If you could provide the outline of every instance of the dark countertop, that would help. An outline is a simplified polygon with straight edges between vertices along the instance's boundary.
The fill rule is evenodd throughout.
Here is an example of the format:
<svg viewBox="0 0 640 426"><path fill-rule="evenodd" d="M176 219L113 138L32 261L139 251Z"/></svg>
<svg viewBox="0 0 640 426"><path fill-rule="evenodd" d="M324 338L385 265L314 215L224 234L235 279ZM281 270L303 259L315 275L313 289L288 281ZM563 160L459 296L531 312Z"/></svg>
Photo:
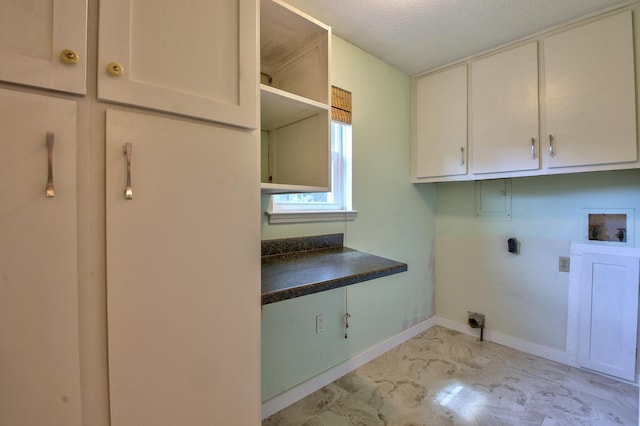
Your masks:
<svg viewBox="0 0 640 426"><path fill-rule="evenodd" d="M262 301L263 305L345 286L406 271L407 264L347 248L342 246L343 234L333 234L321 236L262 241Z"/></svg>

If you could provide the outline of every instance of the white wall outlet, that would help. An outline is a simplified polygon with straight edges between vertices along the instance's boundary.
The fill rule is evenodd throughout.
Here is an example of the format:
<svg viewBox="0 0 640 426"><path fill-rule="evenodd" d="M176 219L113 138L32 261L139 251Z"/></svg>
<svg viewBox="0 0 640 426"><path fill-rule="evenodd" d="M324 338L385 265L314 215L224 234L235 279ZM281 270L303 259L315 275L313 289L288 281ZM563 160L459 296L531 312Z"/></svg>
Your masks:
<svg viewBox="0 0 640 426"><path fill-rule="evenodd" d="M558 266L558 270L562 272L570 272L570 257L560 256L559 259Z"/></svg>
<svg viewBox="0 0 640 426"><path fill-rule="evenodd" d="M316 316L316 333L320 333L325 331L325 316L324 314L320 314Z"/></svg>

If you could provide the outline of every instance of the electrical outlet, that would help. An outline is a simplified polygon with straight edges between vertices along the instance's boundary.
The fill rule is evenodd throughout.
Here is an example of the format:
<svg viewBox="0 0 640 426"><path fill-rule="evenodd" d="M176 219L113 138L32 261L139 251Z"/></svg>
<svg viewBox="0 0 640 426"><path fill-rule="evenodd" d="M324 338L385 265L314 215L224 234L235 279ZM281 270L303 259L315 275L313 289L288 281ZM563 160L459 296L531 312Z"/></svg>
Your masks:
<svg viewBox="0 0 640 426"><path fill-rule="evenodd" d="M320 314L316 316L316 333L320 333L325 331L325 316L324 314Z"/></svg>
<svg viewBox="0 0 640 426"><path fill-rule="evenodd" d="M558 266L558 270L562 272L570 272L570 257L560 256Z"/></svg>

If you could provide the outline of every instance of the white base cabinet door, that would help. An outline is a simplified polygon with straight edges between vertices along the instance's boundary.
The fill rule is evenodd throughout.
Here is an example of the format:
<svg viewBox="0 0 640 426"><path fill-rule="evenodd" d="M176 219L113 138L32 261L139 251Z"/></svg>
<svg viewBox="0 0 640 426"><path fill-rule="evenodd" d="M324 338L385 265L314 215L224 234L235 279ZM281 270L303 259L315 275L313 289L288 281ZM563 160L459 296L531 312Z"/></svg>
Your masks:
<svg viewBox="0 0 640 426"><path fill-rule="evenodd" d="M86 77L87 0L40 0L36 1L0 0L0 80L80 94L86 94Z"/></svg>
<svg viewBox="0 0 640 426"><path fill-rule="evenodd" d="M586 252L582 256L580 286L580 303L578 364L583 367L628 380L635 380L639 286L640 258L638 257Z"/></svg>
<svg viewBox="0 0 640 426"><path fill-rule="evenodd" d="M71 101L7 90L0 90L0 126L2 133L0 140L0 277L0 424L15 426L51 425L56 426L78 426L82 425L80 382L77 256L76 124L76 103ZM49 153L46 133L51 133L53 196L46 197L49 172Z"/></svg>
<svg viewBox="0 0 640 426"><path fill-rule="evenodd" d="M107 302L111 421L112 426L162 425L254 425L260 422L260 261L258 135L252 132L242 132L219 126L109 110L106 123ZM124 148L130 142L130 180L127 179L127 157ZM129 181L131 199L125 198Z"/></svg>

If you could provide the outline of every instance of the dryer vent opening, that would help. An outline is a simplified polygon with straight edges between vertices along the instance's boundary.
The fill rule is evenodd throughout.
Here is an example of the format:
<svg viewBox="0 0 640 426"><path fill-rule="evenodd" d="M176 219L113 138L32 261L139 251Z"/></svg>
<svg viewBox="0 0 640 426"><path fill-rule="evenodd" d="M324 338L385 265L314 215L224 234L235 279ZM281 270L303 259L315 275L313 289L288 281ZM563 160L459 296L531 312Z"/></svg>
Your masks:
<svg viewBox="0 0 640 426"><path fill-rule="evenodd" d="M468 311L468 325L473 328L480 328L480 341L483 341L483 333L485 325L485 314L477 313Z"/></svg>

